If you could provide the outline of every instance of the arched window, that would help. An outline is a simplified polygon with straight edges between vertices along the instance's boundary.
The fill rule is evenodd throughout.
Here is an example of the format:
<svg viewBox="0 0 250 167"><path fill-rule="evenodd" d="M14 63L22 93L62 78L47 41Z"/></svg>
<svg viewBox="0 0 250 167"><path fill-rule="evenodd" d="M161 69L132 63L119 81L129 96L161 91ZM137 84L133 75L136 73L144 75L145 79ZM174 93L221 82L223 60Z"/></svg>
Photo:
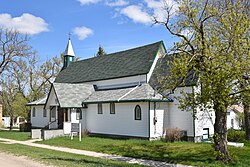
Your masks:
<svg viewBox="0 0 250 167"><path fill-rule="evenodd" d="M141 120L141 107L138 105L137 104L134 111L135 113L135 120Z"/></svg>

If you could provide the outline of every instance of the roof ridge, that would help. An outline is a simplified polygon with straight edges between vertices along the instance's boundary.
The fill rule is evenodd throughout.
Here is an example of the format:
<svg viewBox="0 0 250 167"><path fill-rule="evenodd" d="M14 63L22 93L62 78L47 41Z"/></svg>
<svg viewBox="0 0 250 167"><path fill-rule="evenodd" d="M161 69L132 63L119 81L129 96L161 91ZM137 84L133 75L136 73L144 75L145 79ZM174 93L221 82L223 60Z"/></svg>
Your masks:
<svg viewBox="0 0 250 167"><path fill-rule="evenodd" d="M123 95L118 99L118 102L122 99L124 98L132 92L140 86L138 85L136 86L129 91Z"/></svg>
<svg viewBox="0 0 250 167"><path fill-rule="evenodd" d="M163 42L161 39L160 41L148 44L141 46L134 47L129 49L124 50L111 53L104 55L107 56L111 56L115 54L119 54L120 53L129 51L142 48L145 47L146 47L157 44L158 43L162 43ZM73 62L72 61L72 65L74 63L76 63L89 60L94 59L102 58L102 56L95 56L97 57L92 57L85 59Z"/></svg>

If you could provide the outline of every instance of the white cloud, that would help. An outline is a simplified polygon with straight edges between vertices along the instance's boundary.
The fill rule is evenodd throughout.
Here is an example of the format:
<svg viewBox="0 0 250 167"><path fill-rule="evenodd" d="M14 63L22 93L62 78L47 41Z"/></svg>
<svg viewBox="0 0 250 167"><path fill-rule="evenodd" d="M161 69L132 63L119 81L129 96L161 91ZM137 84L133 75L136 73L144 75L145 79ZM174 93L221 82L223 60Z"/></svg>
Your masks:
<svg viewBox="0 0 250 167"><path fill-rule="evenodd" d="M91 35L95 34L93 33L95 32L91 29L83 26L81 27L75 27L73 30L73 34L78 36L79 41L80 40L83 40L90 36Z"/></svg>
<svg viewBox="0 0 250 167"><path fill-rule="evenodd" d="M180 32L180 33L186 37L189 38L191 38L193 34L193 30L187 29L185 29Z"/></svg>
<svg viewBox="0 0 250 167"><path fill-rule="evenodd" d="M174 15L178 9L178 7L177 3L173 0L158 0L160 1L154 0L145 0L145 2L148 8L154 11L151 14L155 17L160 21L165 21L165 19L167 15L166 8L171 8L170 15Z"/></svg>
<svg viewBox="0 0 250 167"><path fill-rule="evenodd" d="M162 7L163 3L162 1L149 0L145 0L146 3L149 8L158 8Z"/></svg>
<svg viewBox="0 0 250 167"><path fill-rule="evenodd" d="M116 1L111 0L107 0L105 4L108 6L113 7L124 6L129 4L129 2L125 0L114 0Z"/></svg>
<svg viewBox="0 0 250 167"><path fill-rule="evenodd" d="M102 0L78 0L83 7L83 5L94 4L99 2Z"/></svg>
<svg viewBox="0 0 250 167"><path fill-rule="evenodd" d="M31 14L27 13L22 14L20 17L13 17L9 14L5 14L0 14L0 27L8 29L12 29L20 32L20 33L32 35L39 34L39 33L49 31L48 26L48 25L45 21L45 20L39 17L37 17Z"/></svg>
<svg viewBox="0 0 250 167"><path fill-rule="evenodd" d="M105 5L111 7L115 12L113 18L117 18L119 16L125 16L136 23L147 24L152 24L153 22L153 17L157 18L158 21L165 21L167 14L166 8L171 8L171 12L170 13L172 16L175 15L178 9L178 4L177 6L176 0L142 0L138 2L140 3L136 3L131 0L78 0L81 4L82 5L95 4L100 2L101 5ZM118 11L115 10L118 9Z"/></svg>
<svg viewBox="0 0 250 167"><path fill-rule="evenodd" d="M122 14L133 20L136 23L140 23L147 24L152 23L152 21L151 17L147 12L143 11L142 7L140 6L135 5L131 5L127 7L126 7L121 10L121 14Z"/></svg>

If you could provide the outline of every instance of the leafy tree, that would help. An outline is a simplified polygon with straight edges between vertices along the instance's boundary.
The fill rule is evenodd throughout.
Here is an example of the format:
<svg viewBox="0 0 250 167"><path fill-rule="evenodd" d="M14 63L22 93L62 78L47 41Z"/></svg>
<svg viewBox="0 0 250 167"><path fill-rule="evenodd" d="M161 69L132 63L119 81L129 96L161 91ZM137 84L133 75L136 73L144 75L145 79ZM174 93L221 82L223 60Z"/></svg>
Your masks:
<svg viewBox="0 0 250 167"><path fill-rule="evenodd" d="M98 51L96 55L97 56L102 56L106 55L106 53L101 45L100 45L98 49Z"/></svg>
<svg viewBox="0 0 250 167"><path fill-rule="evenodd" d="M3 107L4 113L10 116L10 130L12 130L14 122L15 117L15 113L13 108L13 104L15 97L16 96L18 92L18 88L17 87L14 83L14 79L10 77L6 77L3 81L2 79L2 95Z"/></svg>
<svg viewBox="0 0 250 167"><path fill-rule="evenodd" d="M245 4L243 1L237 0L233 1L229 0L220 1L216 0L196 1L198 0L181 0L177 2L179 8L175 16L171 16L171 8L166 7L167 16L165 21L160 21L155 18L155 23L164 25L170 34L180 39L174 46L172 51L178 51L178 55L173 55L172 60L169 62L170 66L170 75L165 77L165 87L174 91L179 86L184 84L186 79L192 74L199 75L199 91L192 93L182 92L183 96L179 98L182 109L194 109L197 111L207 108L211 108L215 111L214 138L215 151L217 152L216 159L221 161L228 162L231 158L227 146L227 108L232 105L238 102L240 93L245 92L249 92L249 88L240 86L242 79L242 75L249 72L249 63L250 59L249 50L249 18L243 9Z"/></svg>
<svg viewBox="0 0 250 167"><path fill-rule="evenodd" d="M25 117L23 118L28 119L29 115L29 107L26 106L27 102L28 104L28 99L21 93L16 93L16 94L12 103L12 105L15 116L16 117L20 116L21 117Z"/></svg>
<svg viewBox="0 0 250 167"><path fill-rule="evenodd" d="M239 127L241 127L244 131L245 127L244 116L244 113L238 112L237 111L236 118L236 119L239 123Z"/></svg>
<svg viewBox="0 0 250 167"><path fill-rule="evenodd" d="M246 140L250 140L250 93L248 92L242 92L241 94L243 107L244 111L244 127L246 134ZM242 87L246 89L250 89L250 77L247 77L249 78L244 80L246 81L243 81Z"/></svg>

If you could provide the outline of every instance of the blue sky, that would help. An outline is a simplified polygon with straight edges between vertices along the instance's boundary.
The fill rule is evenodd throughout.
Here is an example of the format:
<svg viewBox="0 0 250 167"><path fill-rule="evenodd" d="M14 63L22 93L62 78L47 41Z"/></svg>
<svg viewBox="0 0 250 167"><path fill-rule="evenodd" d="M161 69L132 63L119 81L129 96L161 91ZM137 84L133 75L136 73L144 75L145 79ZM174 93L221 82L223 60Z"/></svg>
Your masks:
<svg viewBox="0 0 250 167"><path fill-rule="evenodd" d="M164 14L162 10L162 0L76 0L10 0L1 0L0 11L0 27L7 28L13 28L25 34L29 34L31 38L30 43L37 51L42 61L48 58L58 55L63 52L66 46L68 38L68 34L70 31L74 50L76 55L81 59L92 57L97 51L98 46L101 44L106 52L110 53L158 41L163 40L167 48L173 45L174 40L163 26L152 26L152 15L156 16L160 19L163 19ZM168 0L170 4L173 2Z"/></svg>

